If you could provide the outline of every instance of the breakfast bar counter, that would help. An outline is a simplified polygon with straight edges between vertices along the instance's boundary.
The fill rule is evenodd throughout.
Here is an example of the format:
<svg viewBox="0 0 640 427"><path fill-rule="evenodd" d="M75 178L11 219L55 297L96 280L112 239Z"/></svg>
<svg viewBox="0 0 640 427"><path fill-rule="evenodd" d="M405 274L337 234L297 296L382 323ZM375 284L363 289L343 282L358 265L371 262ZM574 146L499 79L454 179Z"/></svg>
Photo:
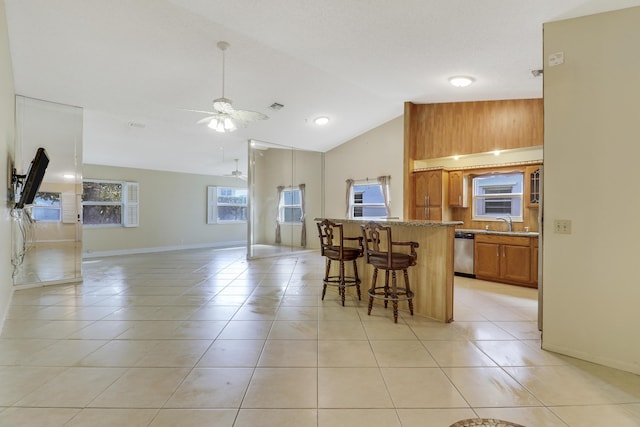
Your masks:
<svg viewBox="0 0 640 427"><path fill-rule="evenodd" d="M443 322L451 322L453 318L453 289L454 271L453 267L455 227L464 223L455 221L395 220L374 220L381 224L391 226L393 241L414 241L419 242L417 264L409 269L409 277L412 289L415 294L414 301L414 314ZM343 224L345 236L355 237L362 236L361 225L370 222L365 220L330 218L315 218L315 222L327 219L334 222ZM371 285L373 267L366 265L364 257L357 260L358 270L362 281L361 285L363 302L368 299L367 291ZM406 307L401 304L400 310L408 311ZM378 282L383 281L385 277L379 277ZM401 275L398 280L403 280Z"/></svg>

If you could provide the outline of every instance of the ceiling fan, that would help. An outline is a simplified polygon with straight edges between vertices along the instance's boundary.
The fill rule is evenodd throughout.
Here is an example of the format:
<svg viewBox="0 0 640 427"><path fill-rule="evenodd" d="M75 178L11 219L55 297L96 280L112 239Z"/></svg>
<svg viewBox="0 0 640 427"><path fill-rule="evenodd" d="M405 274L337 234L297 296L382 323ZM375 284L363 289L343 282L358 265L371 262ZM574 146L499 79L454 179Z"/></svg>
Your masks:
<svg viewBox="0 0 640 427"><path fill-rule="evenodd" d="M236 164L235 170L231 171L231 173L227 175L223 175L226 176L236 177L240 179L245 180L247 179L247 176L245 175L239 170L238 165L239 159L234 159L234 160Z"/></svg>
<svg viewBox="0 0 640 427"><path fill-rule="evenodd" d="M208 127L222 133L235 131L240 127L244 127L250 122L268 119L268 116L258 112L245 110L238 110L233 108L232 101L224 96L225 70L225 52L230 45L225 41L218 41L217 46L222 52L222 97L218 98L213 101L213 111L208 111L190 110L196 112L205 113L211 115L197 121L198 124L203 123L208 123Z"/></svg>

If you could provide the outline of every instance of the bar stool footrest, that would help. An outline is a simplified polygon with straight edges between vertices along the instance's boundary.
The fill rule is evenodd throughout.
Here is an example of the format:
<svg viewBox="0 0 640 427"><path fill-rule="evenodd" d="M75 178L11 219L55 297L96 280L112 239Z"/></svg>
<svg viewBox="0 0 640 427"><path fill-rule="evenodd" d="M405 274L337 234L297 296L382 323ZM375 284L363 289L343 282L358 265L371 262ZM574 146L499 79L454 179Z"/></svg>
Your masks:
<svg viewBox="0 0 640 427"><path fill-rule="evenodd" d="M385 293L385 286L379 286L368 290L368 295L373 298L388 301L401 301L410 300L414 298L414 294L411 290L407 292L406 288L397 288L396 297L392 296L390 290L392 289L388 287Z"/></svg>
<svg viewBox="0 0 640 427"><path fill-rule="evenodd" d="M342 278L338 275L330 276L322 280L325 285L337 286L342 287L357 286L361 284L361 280L359 278L351 276L346 276Z"/></svg>

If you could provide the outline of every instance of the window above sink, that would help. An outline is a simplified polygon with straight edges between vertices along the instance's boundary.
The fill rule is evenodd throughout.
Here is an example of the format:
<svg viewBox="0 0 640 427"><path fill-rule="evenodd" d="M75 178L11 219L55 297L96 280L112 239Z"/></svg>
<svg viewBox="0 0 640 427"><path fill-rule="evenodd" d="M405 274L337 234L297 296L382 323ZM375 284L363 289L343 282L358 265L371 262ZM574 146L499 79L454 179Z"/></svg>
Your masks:
<svg viewBox="0 0 640 427"><path fill-rule="evenodd" d="M472 219L483 221L501 221L505 217L510 217L513 222L523 222L523 194L524 174L521 172L511 172L509 173L495 173L484 175L477 175L472 178L472 187L473 191L472 200Z"/></svg>

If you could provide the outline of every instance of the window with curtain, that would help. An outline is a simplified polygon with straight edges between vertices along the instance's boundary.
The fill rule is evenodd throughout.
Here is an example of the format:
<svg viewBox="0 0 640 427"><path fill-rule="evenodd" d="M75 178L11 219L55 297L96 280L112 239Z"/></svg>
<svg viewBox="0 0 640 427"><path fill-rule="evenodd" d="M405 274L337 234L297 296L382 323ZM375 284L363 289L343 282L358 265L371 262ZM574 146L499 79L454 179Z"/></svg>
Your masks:
<svg viewBox="0 0 640 427"><path fill-rule="evenodd" d="M283 224L292 223L300 224L302 215L302 203L301 192L299 188L293 188L291 187L283 189L280 195L279 208L279 222Z"/></svg>
<svg viewBox="0 0 640 427"><path fill-rule="evenodd" d="M354 182L351 190L349 216L351 218L384 218L388 217L387 206L384 195L383 184L376 182L363 181L365 182Z"/></svg>

